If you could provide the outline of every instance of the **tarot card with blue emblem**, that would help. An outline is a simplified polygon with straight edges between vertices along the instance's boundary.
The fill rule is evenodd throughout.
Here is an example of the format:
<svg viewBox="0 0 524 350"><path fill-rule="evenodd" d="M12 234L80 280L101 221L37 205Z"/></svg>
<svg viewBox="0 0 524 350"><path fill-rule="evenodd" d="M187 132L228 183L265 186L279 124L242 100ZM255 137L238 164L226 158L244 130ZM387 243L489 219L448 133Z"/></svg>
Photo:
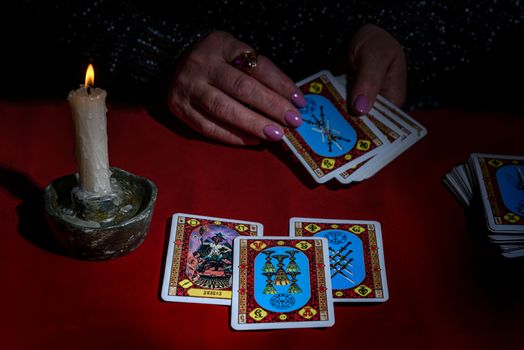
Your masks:
<svg viewBox="0 0 524 350"><path fill-rule="evenodd" d="M457 165L442 178L443 182L453 194L467 210L468 217L475 232L474 239L490 252L496 252L507 258L519 258L524 256L524 157L520 156L472 153L467 163Z"/></svg>
<svg viewBox="0 0 524 350"><path fill-rule="evenodd" d="M233 240L238 236L261 236L263 232L263 226L255 222L178 213L173 215L163 283L161 295L164 300L168 301L227 305L231 305L231 290L233 275Z"/></svg>
<svg viewBox="0 0 524 350"><path fill-rule="evenodd" d="M231 325L235 330L328 327L335 324L331 284L329 273L329 257L327 239L319 237L237 237L234 242L234 270Z"/></svg>
<svg viewBox="0 0 524 350"><path fill-rule="evenodd" d="M373 123L366 117L351 116L348 112L345 99L338 84L329 71L322 71L296 84L303 92L307 105L299 110L302 116L303 123L297 129L286 129L283 140L312 177L319 183L323 183L333 178L339 173L367 160L378 153L380 149L389 143L387 139Z"/></svg>
<svg viewBox="0 0 524 350"><path fill-rule="evenodd" d="M327 239L329 247L330 271L334 302L384 302L389 298L387 284L380 222L375 221L347 220L308 218L290 218L289 235L296 238L305 237L322 237Z"/></svg>
<svg viewBox="0 0 524 350"><path fill-rule="evenodd" d="M472 154L470 161L472 163L480 191L483 206L487 221L488 228L493 234L504 233L511 236L511 234L522 236L524 235L524 157L505 155L483 154Z"/></svg>

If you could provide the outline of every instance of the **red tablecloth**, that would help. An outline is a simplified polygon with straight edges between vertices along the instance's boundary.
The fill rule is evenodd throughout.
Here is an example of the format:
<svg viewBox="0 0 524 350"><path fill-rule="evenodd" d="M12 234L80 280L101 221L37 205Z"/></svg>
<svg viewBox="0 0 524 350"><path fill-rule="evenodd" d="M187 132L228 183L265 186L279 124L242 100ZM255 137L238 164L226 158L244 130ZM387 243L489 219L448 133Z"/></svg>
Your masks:
<svg viewBox="0 0 524 350"><path fill-rule="evenodd" d="M177 123L170 125L142 108L109 105L108 121L110 164L154 180L159 192L151 227L145 242L130 255L112 261L85 262L55 254L42 243L42 213L38 198L41 190L52 180L75 171L72 122L67 102L23 102L1 101L0 106L0 261L0 347L5 349L36 348L112 349L117 348L161 349L253 349L310 348L314 345L325 348L370 349L381 347L398 349L521 348L524 337L524 269L522 263L501 261L486 254L470 238L463 210L441 183L441 177L456 164L466 160L471 152L524 154L524 115L488 112L445 111L412 113L428 130L427 137L368 181L348 187L320 186L312 187L302 181L302 170L295 165L290 169L286 155L277 147L252 149L227 147L203 140ZM287 235L289 217L293 216L377 220L382 224L387 277L391 300L378 305L335 305L336 323L332 328L237 332L230 329L230 308L222 306L162 302L159 297L170 217L175 211L263 222L265 235Z"/></svg>

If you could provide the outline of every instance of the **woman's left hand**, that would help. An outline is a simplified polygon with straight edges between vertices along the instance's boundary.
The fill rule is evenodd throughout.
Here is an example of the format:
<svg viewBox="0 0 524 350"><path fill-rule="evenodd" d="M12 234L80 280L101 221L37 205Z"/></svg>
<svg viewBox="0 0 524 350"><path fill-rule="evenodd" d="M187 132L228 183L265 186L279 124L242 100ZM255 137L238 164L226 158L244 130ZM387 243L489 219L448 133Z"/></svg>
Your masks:
<svg viewBox="0 0 524 350"><path fill-rule="evenodd" d="M349 97L353 111L361 115L367 113L373 105L377 94L380 94L397 105L402 107L406 96L406 58L400 43L389 33L375 25L367 24L360 28L351 39L348 51L349 57L349 63L355 78Z"/></svg>

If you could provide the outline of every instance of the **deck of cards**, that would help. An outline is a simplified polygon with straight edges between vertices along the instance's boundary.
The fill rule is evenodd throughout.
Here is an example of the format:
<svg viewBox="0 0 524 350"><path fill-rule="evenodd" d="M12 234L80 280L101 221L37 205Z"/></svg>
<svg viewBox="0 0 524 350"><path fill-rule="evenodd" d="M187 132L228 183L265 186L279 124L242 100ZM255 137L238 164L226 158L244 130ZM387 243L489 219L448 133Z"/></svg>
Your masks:
<svg viewBox="0 0 524 350"><path fill-rule="evenodd" d="M471 154L468 162L457 166L444 176L443 181L461 203L465 207L474 211L474 218L481 216L486 230L484 236L492 247L496 248L504 257L511 258L524 256L524 157L488 154Z"/></svg>
<svg viewBox="0 0 524 350"><path fill-rule="evenodd" d="M290 218L289 236L263 236L263 225L255 222L179 213L173 215L161 295L164 301L231 305L231 326L237 330L326 327L334 326L335 320L334 303L343 302L370 303L385 302L388 298L388 293L380 224L375 221L341 220L304 218Z"/></svg>
<svg viewBox="0 0 524 350"><path fill-rule="evenodd" d="M345 96L347 96L345 76L335 77L326 69L297 83L304 95L307 105L299 110L304 121L297 129L286 129L283 141L317 183L323 183L334 178L344 184L368 179L426 135L427 131L422 125L379 94L371 111L365 116L351 116L348 112Z"/></svg>

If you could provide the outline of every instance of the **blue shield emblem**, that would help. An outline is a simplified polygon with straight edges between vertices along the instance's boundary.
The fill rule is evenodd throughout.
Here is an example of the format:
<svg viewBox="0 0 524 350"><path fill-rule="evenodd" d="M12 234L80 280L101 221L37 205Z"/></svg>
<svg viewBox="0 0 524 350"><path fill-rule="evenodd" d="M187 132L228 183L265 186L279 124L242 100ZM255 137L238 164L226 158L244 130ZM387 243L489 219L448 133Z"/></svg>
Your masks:
<svg viewBox="0 0 524 350"><path fill-rule="evenodd" d="M264 309L275 312L288 312L296 310L306 305L311 295L310 287L309 260L305 254L298 249L287 247L272 247L261 251L256 257L254 263L254 296L257 303Z"/></svg>

